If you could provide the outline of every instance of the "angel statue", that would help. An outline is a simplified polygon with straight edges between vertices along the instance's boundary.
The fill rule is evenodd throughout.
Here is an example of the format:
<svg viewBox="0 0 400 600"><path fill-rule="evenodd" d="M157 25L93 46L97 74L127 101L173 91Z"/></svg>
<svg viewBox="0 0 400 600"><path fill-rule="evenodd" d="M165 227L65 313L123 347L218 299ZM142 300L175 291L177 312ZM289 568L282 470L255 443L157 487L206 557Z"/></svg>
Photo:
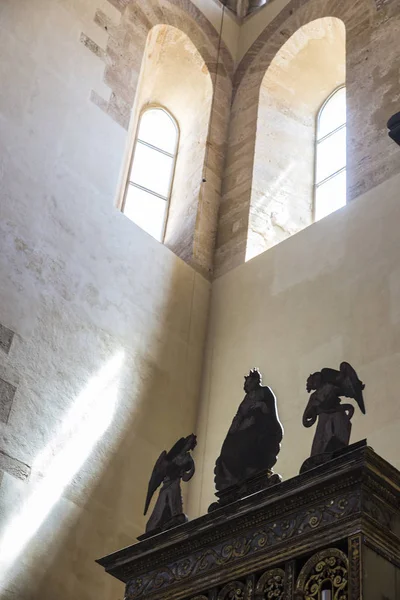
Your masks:
<svg viewBox="0 0 400 600"><path fill-rule="evenodd" d="M310 375L307 380L306 388L308 393L313 391L303 415L303 424L306 428L313 426L318 417L318 422L311 450L311 457L316 457L322 455L328 455L349 445L351 430L351 419L354 413L354 407L350 404L341 404L341 396L355 399L362 413L366 414L362 390L366 387L359 379L355 371L349 363L341 362L339 371L329 368L324 368L320 371ZM321 461L313 460L313 466L323 461L321 456Z"/></svg>
<svg viewBox="0 0 400 600"><path fill-rule="evenodd" d="M193 477L195 470L194 461L190 453L195 447L197 443L196 435L192 434L178 440L169 452L163 451L155 463L149 483L144 512L146 514L153 496L158 487L162 484L155 506L146 526L146 534L140 538L148 537L148 533L154 534L186 522L187 518L183 511L183 507L180 484L181 479L186 482Z"/></svg>

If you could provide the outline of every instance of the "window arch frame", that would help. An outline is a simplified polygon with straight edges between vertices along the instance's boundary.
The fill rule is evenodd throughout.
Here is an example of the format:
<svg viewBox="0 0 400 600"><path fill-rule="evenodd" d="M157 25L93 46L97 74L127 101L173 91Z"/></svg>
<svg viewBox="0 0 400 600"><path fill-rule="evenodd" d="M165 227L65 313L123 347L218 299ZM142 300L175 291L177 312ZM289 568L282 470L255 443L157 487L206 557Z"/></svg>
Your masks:
<svg viewBox="0 0 400 600"><path fill-rule="evenodd" d="M166 201L166 207L164 220L160 241L156 238L160 243L164 243L169 213L179 150L180 140L180 129L178 121L173 113L163 105L158 103L147 103L140 109L135 126L135 133L133 137L133 141L129 152L129 156L124 174L122 191L120 205L120 211L124 214L128 190L130 185L142 190ZM140 142L164 154L173 158L173 162L169 187L168 194L165 198L153 191L137 184L133 183L130 179L133 163L138 142ZM152 110L161 110L166 114L173 124L176 130L176 140L174 154L171 154L165 151L139 139L139 131L142 118L145 113ZM136 223L132 220L135 224L139 227Z"/></svg>
<svg viewBox="0 0 400 600"><path fill-rule="evenodd" d="M314 161L314 174L313 197L312 218L314 223L317 222L316 217L317 195L317 189L322 185L335 177L341 173L347 171L347 142L346 147L345 166L327 176L322 181L317 182L318 147L320 143L332 135L344 128L347 130L347 110L346 113L346 119L344 123L327 133L320 139L318 139L318 135L320 124L321 115L328 104L339 91L344 89L346 94L346 83L343 83L335 88L322 103L317 113L315 126ZM327 215L328 216L339 209L336 209ZM345 204L347 203L347 198Z"/></svg>

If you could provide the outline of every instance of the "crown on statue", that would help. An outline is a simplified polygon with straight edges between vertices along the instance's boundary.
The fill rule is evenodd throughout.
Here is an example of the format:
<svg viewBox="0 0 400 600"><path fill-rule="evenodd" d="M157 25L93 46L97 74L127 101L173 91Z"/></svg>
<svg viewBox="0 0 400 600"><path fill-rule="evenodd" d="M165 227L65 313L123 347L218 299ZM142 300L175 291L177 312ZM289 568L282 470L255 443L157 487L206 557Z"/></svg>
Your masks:
<svg viewBox="0 0 400 600"><path fill-rule="evenodd" d="M261 373L258 368L254 368L252 369L251 369L248 376L245 376L246 380L248 378L256 379L261 385L262 377Z"/></svg>

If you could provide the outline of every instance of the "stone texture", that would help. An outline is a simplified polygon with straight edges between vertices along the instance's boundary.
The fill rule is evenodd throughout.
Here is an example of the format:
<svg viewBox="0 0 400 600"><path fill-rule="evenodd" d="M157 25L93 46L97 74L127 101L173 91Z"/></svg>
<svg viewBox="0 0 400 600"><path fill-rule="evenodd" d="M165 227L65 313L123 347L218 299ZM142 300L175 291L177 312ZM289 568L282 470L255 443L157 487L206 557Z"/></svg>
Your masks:
<svg viewBox="0 0 400 600"><path fill-rule="evenodd" d="M214 252L228 122L231 93L231 80L233 73L233 60L224 42L220 46L218 32L190 0L170 0L161 4L156 0L145 3L133 0L121 6L121 21L116 25L100 9L96 12L95 23L110 35L104 57L102 49L85 34L81 36L82 43L97 56L106 62L104 77L106 84L112 91L109 101L92 91L91 98L93 102L127 130L136 94L143 57L149 52L149 32L160 23L170 25L188 36L202 60L205 68L211 76L214 90L213 112L209 116L209 125L201 135L201 149L215 149L217 139L219 147L219 161L214 161L210 151L204 154L200 172L195 174L189 160L186 170L190 167L190 174L186 173L186 181L191 181L194 188L185 190L177 181L179 177L179 157L174 181L174 196L171 200L170 213L171 224L168 221L166 242L167 246L204 276L208 278L212 276ZM202 171L207 172L211 171L217 176L213 183L201 185ZM218 48L220 53L220 62L216 64ZM139 104L135 106L138 111L143 107ZM190 96L190 85L185 95ZM191 198L189 208L186 196ZM137 114L132 117L135 124ZM132 137L135 128L131 126ZM184 147L179 154L184 155Z"/></svg>
<svg viewBox="0 0 400 600"><path fill-rule="evenodd" d="M141 82L136 94L136 109L131 126L131 131L136 131L139 116L146 106L155 105L164 106L172 115L177 116L179 131L178 149L164 241L165 245L184 260L191 263L194 256L194 246L202 246L206 240L200 242L196 230L196 221L198 213L204 211L204 205L202 180L210 118L213 90L211 77L202 57L188 37L176 28L164 25L157 25L151 31L148 36L141 74ZM215 213L213 221L216 227L217 217ZM208 256L210 263L213 256ZM209 276L208 270L204 275Z"/></svg>
<svg viewBox="0 0 400 600"><path fill-rule="evenodd" d="M0 378L0 419L3 423L7 423L11 409L16 389L13 385L6 381Z"/></svg>
<svg viewBox="0 0 400 600"><path fill-rule="evenodd" d="M345 82L345 28L340 20L327 17L312 22L299 29L286 43L276 55L262 80L259 97L250 207L247 236L246 261L313 223L316 121L319 109L328 96Z"/></svg>
<svg viewBox="0 0 400 600"><path fill-rule="evenodd" d="M15 333L1 324L0 325L0 350L7 354L9 353L13 339Z"/></svg>
<svg viewBox="0 0 400 600"><path fill-rule="evenodd" d="M234 81L234 97L224 180L222 204L240 205L251 216L251 198L253 175L252 159L255 153L256 127L259 95L263 77L285 42L303 26L323 17L332 17L342 20L346 28L346 74L347 96L348 200L352 200L398 172L399 164L387 135L386 120L396 111L393 107L398 101L397 95L399 67L395 48L399 25L398 3L390 2L378 12L374 3L369 0L359 0L354 3L331 0L291 0L255 41L236 69ZM225 233L229 223L225 217L223 225L225 231L223 239L218 232L215 259L215 275L218 276L246 260L246 247L249 234L241 228L235 231L235 221L230 221L231 235L228 241ZM242 188L240 194L235 194L234 183L227 174L232 171L241 172L241 181L247 182L247 189ZM365 102L366 97L375 99L370 103Z"/></svg>
<svg viewBox="0 0 400 600"><path fill-rule="evenodd" d="M82 32L80 39L81 43L100 59L105 60L106 56L106 54L104 50L99 47L96 43L83 33Z"/></svg>
<svg viewBox="0 0 400 600"><path fill-rule="evenodd" d="M195 427L210 284L168 249L139 229L115 208L115 197L127 142L127 131L89 100L90 89L111 104L113 91L120 110L124 97L104 84L105 62L79 41L82 31L101 48L106 48L108 34L93 21L97 10L114 19L110 3L96 0L0 1L0 71L10 84L0 91L0 282L0 321L19 333L8 355L0 350L0 378L18 388L7 425L0 421L1 460L8 465L0 489L0 547L9 529L14 526L13 547L19 558L4 566L9 557L0 551L0 597L24 600L79 597L88 600L94 596L99 600L123 597L117 582L99 581L95 557L128 544L144 530L143 491L161 446L169 446L186 430L189 434ZM142 57L135 50L138 40L134 38L124 51L135 55L139 70ZM27 480L17 478L27 473L12 457L33 469ZM120 53L123 39L118 38L111 52ZM140 455L140 469L133 464Z"/></svg>
<svg viewBox="0 0 400 600"><path fill-rule="evenodd" d="M31 470L29 466L15 458L12 457L0 450L0 471L6 472L14 477L19 478L17 479L25 480L29 477Z"/></svg>

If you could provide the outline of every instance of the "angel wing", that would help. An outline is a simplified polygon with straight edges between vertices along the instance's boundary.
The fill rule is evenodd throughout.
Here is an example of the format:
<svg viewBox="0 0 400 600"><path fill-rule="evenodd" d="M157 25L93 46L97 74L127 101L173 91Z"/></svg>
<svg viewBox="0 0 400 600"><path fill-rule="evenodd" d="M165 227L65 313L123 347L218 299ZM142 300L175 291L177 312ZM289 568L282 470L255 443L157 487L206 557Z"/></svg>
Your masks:
<svg viewBox="0 0 400 600"><path fill-rule="evenodd" d="M178 440L170 450L167 455L168 461L171 461L182 452L187 440L187 438L183 437Z"/></svg>
<svg viewBox="0 0 400 600"><path fill-rule="evenodd" d="M323 380L324 383L330 383L336 385L338 385L338 378L339 378L341 374L339 370L328 368L323 368L322 370L321 368L321 373Z"/></svg>
<svg viewBox="0 0 400 600"><path fill-rule="evenodd" d="M362 390L366 387L358 377L352 366L346 362L342 362L340 365L340 374L338 377L338 384L341 390L341 395L355 399L362 413L366 413Z"/></svg>
<svg viewBox="0 0 400 600"><path fill-rule="evenodd" d="M167 452L164 450L160 455L155 464L153 470L149 483L148 488L144 511L144 515L146 515L149 506L154 493L161 484L166 474L166 467L169 462L167 458Z"/></svg>

